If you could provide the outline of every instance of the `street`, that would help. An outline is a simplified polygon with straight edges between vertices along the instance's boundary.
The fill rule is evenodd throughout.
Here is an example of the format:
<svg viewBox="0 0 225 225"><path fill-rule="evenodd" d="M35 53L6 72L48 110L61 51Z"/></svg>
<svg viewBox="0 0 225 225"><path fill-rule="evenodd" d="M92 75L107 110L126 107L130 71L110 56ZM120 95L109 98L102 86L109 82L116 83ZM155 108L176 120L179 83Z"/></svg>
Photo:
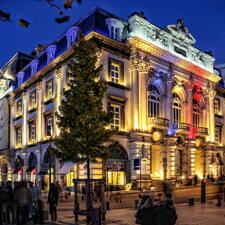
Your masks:
<svg viewBox="0 0 225 225"><path fill-rule="evenodd" d="M224 202L222 207L219 208L215 206L216 202L212 201L205 204L201 204L197 203L193 206L189 206L186 204L180 204L176 205L177 215L178 213L178 219L176 225L225 225L225 207ZM135 225L135 218L134 216L136 211L132 208L128 208L124 209L115 209L107 211L106 224L125 225ZM58 224L74 224L74 219L73 215L71 211L63 210L65 211L59 211L59 217ZM81 222L78 224L85 224L82 217L81 218Z"/></svg>

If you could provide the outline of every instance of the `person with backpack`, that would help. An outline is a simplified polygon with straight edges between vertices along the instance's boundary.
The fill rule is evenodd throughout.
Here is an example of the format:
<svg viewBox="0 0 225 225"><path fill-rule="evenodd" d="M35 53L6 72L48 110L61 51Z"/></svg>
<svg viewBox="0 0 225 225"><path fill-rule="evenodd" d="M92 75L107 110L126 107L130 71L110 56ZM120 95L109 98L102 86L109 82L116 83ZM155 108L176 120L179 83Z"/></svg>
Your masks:
<svg viewBox="0 0 225 225"><path fill-rule="evenodd" d="M59 196L58 190L55 184L51 183L49 192L48 197L47 205L48 203L49 205L49 209L51 216L51 221L56 221L57 219L57 207Z"/></svg>

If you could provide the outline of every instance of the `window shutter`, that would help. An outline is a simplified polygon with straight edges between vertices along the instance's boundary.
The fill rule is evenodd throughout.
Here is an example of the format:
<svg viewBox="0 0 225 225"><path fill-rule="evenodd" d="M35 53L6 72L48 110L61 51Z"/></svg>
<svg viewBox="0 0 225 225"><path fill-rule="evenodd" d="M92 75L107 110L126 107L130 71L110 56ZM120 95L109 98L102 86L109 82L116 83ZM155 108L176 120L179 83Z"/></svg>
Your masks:
<svg viewBox="0 0 225 225"><path fill-rule="evenodd" d="M120 120L121 126L121 128L120 126L121 130L124 130L125 128L125 108L123 104L120 108L120 114L121 122Z"/></svg>
<svg viewBox="0 0 225 225"><path fill-rule="evenodd" d="M123 84L124 84L124 63L121 63L120 66L120 75L119 73L120 77L120 83Z"/></svg>

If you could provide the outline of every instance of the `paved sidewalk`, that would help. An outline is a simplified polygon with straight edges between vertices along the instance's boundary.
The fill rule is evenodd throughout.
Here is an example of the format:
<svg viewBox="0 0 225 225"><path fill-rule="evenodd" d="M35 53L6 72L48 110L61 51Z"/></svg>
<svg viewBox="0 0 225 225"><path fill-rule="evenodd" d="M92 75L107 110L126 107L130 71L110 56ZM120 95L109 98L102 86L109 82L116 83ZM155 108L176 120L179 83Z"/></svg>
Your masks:
<svg viewBox="0 0 225 225"><path fill-rule="evenodd" d="M178 216L178 220L176 225L225 225L225 205L220 208L215 206L215 202L208 204L210 203L202 204L196 204L190 207L186 204L178 205L176 207ZM133 209L116 209L108 211L107 216L106 225L135 225L135 220L134 215L136 211ZM74 224L74 217L72 212L66 211L59 211L59 221L56 223L62 225L67 225ZM78 224L85 224L81 216L81 222Z"/></svg>

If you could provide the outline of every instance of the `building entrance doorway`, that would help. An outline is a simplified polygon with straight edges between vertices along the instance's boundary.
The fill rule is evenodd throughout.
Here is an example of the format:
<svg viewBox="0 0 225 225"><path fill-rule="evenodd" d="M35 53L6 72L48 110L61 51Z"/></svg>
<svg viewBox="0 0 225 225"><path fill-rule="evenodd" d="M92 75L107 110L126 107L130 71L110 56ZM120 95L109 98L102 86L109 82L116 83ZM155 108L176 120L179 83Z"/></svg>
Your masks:
<svg viewBox="0 0 225 225"><path fill-rule="evenodd" d="M110 150L110 157L106 162L106 182L108 189L114 189L112 190L119 189L124 189L127 182L127 173L128 167L127 169L128 161L128 156L126 151L124 147L117 142L115 142L115 143L109 146Z"/></svg>

